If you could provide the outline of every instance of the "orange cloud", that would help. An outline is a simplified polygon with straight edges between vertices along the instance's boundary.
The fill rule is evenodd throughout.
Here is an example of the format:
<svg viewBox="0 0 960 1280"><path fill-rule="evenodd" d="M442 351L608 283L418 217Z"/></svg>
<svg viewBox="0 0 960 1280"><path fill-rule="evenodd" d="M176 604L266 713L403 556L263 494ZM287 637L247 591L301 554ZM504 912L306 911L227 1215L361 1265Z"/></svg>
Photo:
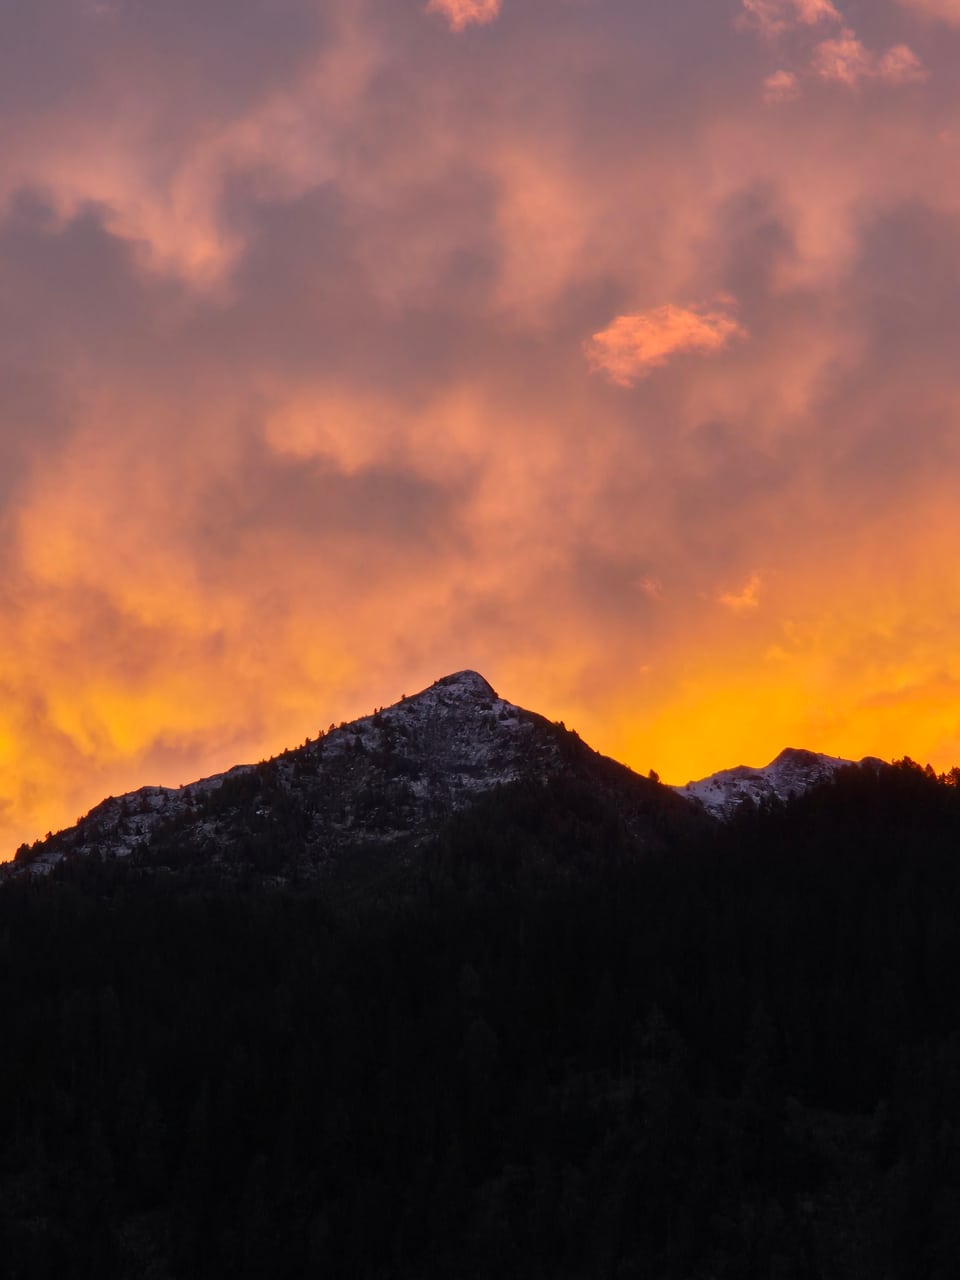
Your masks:
<svg viewBox="0 0 960 1280"><path fill-rule="evenodd" d="M817 45L813 53L812 66L814 73L823 79L837 81L854 88L865 80L875 80L893 84L905 84L925 80L929 75L917 55L906 45L895 45L882 54L868 50L850 29L844 29L838 37L824 41Z"/></svg>
<svg viewBox="0 0 960 1280"><path fill-rule="evenodd" d="M745 20L770 35L778 35L791 27L800 25L811 26L823 21L841 21L841 15L830 0L742 0Z"/></svg>
<svg viewBox="0 0 960 1280"><path fill-rule="evenodd" d="M668 304L646 313L619 316L605 329L595 334L583 345L590 369L595 372L603 372L617 385L629 387L648 376L675 356L687 353L703 354L720 351L735 339L747 336L741 326L726 312L689 309Z"/></svg>
<svg viewBox="0 0 960 1280"><path fill-rule="evenodd" d="M451 29L458 32L473 24L482 25L492 22L498 17L501 7L501 0L429 0L426 11L439 13L446 17Z"/></svg>
<svg viewBox="0 0 960 1280"><path fill-rule="evenodd" d="M740 592L722 593L718 598L720 603L735 612L756 609L759 604L759 592L762 584L762 580L759 574L753 573Z"/></svg>

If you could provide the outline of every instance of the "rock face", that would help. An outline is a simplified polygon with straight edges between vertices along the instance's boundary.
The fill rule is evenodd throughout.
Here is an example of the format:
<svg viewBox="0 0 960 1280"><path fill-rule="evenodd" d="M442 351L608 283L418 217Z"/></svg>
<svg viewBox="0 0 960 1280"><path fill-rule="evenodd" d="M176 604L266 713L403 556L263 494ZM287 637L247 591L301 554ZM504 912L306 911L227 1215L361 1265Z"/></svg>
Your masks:
<svg viewBox="0 0 960 1280"><path fill-rule="evenodd" d="M463 670L443 678L416 695L330 731L265 763L241 766L178 789L150 787L101 803L76 825L17 857L18 863L43 872L67 857L95 854L161 865L193 863L251 867L269 874L319 874L350 856L372 850L405 852L433 836L446 820L492 790L509 784L571 778L612 800L638 843L656 844L664 824L696 820L696 811L665 788L596 753L564 727L502 699L479 673Z"/></svg>
<svg viewBox="0 0 960 1280"><path fill-rule="evenodd" d="M786 801L792 796L801 794L812 786L833 776L839 769L853 765L853 761L795 748L787 748L767 765L761 768L738 766L674 788L680 796L701 803L711 815L721 819L729 818L746 800L757 804L772 800ZM859 762L863 764L882 762L871 757Z"/></svg>

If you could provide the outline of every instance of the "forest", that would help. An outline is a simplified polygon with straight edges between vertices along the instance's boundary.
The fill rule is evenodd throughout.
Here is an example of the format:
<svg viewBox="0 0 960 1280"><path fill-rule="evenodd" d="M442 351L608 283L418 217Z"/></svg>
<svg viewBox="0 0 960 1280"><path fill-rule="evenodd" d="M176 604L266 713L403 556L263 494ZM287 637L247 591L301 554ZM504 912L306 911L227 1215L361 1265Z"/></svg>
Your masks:
<svg viewBox="0 0 960 1280"><path fill-rule="evenodd" d="M398 866L383 858L330 882L269 883L258 873L228 877L194 862L176 868L76 858L47 876L13 876L0 886L0 1271L11 1280L299 1280L306 1277L496 1280L803 1280L955 1278L960 1241L960 774L939 776L906 760L887 768L852 768L786 804L744 808L729 825L695 825L653 851L638 849L610 795L568 783L507 785L447 823L428 845Z"/></svg>

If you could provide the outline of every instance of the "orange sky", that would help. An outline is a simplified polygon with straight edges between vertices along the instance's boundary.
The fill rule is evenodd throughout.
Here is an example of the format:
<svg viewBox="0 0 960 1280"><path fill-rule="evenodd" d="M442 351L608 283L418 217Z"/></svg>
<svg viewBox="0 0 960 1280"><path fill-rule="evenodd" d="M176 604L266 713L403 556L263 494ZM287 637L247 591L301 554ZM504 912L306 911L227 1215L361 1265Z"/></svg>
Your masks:
<svg viewBox="0 0 960 1280"><path fill-rule="evenodd" d="M481 670L503 695L568 723L600 749L677 783L738 762L763 763L788 744L850 756L907 754L944 768L960 760L960 124L960 7L952 0L651 0L164 0L31 0L8 18L0 64L0 855L76 818L104 796L154 781L171 785L275 751L467 665Z"/></svg>

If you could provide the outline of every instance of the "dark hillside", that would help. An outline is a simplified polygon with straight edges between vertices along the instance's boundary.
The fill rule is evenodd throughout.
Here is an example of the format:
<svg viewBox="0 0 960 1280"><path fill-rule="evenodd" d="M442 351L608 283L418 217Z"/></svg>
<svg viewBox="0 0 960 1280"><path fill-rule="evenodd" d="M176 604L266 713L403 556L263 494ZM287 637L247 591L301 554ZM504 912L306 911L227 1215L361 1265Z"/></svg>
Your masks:
<svg viewBox="0 0 960 1280"><path fill-rule="evenodd" d="M639 851L610 791L516 782L454 817L402 882L333 896L315 884L266 890L257 878L228 880L204 867L160 873L97 857L64 862L49 878L12 880L0 889L0 1255L10 1280L71 1277L450 1277L811 1277L953 1277L960 1244L960 791L906 763L892 770L846 772L794 802Z"/></svg>

